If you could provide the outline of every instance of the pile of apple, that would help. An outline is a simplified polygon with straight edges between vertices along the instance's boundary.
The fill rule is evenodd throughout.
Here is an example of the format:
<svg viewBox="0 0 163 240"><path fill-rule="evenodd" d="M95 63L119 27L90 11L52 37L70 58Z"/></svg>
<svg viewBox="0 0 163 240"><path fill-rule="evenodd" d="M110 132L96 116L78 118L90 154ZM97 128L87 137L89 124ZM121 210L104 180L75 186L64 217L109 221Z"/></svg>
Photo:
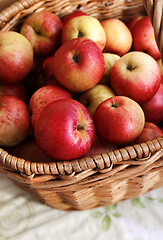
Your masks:
<svg viewBox="0 0 163 240"><path fill-rule="evenodd" d="M81 157L88 152L97 137L100 141L118 146L142 142L163 136L161 125L163 121L163 72L160 53L155 40L153 28L148 16L134 17L127 23L115 18L101 21L81 11L75 11L68 14L62 19L54 13L46 11L39 11L27 17L20 28L20 32L12 31L0 32L0 147L6 147L17 146L30 136L33 136L38 147L45 155L55 160L69 160Z"/></svg>

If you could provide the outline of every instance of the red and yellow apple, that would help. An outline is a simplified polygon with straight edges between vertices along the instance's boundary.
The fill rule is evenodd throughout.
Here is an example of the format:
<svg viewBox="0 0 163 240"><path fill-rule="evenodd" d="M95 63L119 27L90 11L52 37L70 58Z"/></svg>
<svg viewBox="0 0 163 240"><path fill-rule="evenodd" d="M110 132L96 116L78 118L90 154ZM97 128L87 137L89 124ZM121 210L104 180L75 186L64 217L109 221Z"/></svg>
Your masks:
<svg viewBox="0 0 163 240"><path fill-rule="evenodd" d="M65 99L61 99L53 102L47 105L41 112L35 124L35 136L36 142L42 151L48 156L54 159L59 160L66 160L75 159L80 157L86 153L90 148L94 140L95 132L93 119L91 117L88 111L82 104L75 100L69 98Z"/></svg>
<svg viewBox="0 0 163 240"><path fill-rule="evenodd" d="M59 99L66 98L72 98L71 93L67 90L60 86L46 85L48 86L44 86L35 91L31 97L29 103L29 107L31 114L31 124L33 128L34 128L36 120L42 109L50 103Z"/></svg>
<svg viewBox="0 0 163 240"><path fill-rule="evenodd" d="M75 18L74 18L69 21L68 22L68 23L63 26L62 35L62 43L64 43L69 40L80 37L82 37L90 39L96 43L99 47L101 51L104 49L106 43L106 39L105 32L99 20L94 17L90 16L80 16Z"/></svg>
<svg viewBox="0 0 163 240"><path fill-rule="evenodd" d="M111 70L110 79L111 86L116 95L122 95L131 98L140 104L144 103L148 101L155 95L159 88L161 81L161 72L159 67L156 61L149 55L143 52L135 51L128 53L124 55L118 60L115 63Z"/></svg>
<svg viewBox="0 0 163 240"><path fill-rule="evenodd" d="M106 86L101 84L98 84L96 85L90 89L86 91L80 95L78 101L82 103L88 110L91 116L93 117L96 110L96 109L100 103L109 98L115 96L115 94L112 89Z"/></svg>
<svg viewBox="0 0 163 240"><path fill-rule="evenodd" d="M48 55L52 53L59 47L61 39L62 26L63 26L61 21L59 17L55 14L49 11L42 11L40 12L36 12L31 15L27 17L22 25L20 32L29 40L34 50L35 55L38 56L43 56Z"/></svg>
<svg viewBox="0 0 163 240"><path fill-rule="evenodd" d="M22 81L28 75L32 68L33 62L33 50L31 45L29 41L24 36L17 32L11 31L9 31L3 32L1 30L0 35L0 83L10 84L14 84Z"/></svg>
<svg viewBox="0 0 163 240"><path fill-rule="evenodd" d="M84 12L79 10L75 10L75 11L69 13L62 18L62 22L64 26L69 20L72 20L70 19L74 18L85 15L87 15L85 16L89 15Z"/></svg>
<svg viewBox="0 0 163 240"><path fill-rule="evenodd" d="M154 34L154 30L152 25L148 16L144 16L146 17L141 18L135 25L132 31L133 41L133 50L138 51L143 51L147 53L157 60L160 59L160 52L156 43L155 37Z"/></svg>
<svg viewBox="0 0 163 240"><path fill-rule="evenodd" d="M98 136L102 139L111 144L124 145L134 141L140 134L142 131L144 127L145 121L144 113L142 109L138 103L131 99L127 97L123 96L115 96L106 100L99 105L96 110L94 116L95 127L97 136Z"/></svg>
<svg viewBox="0 0 163 240"><path fill-rule="evenodd" d="M103 55L101 51L95 42L89 39L83 38L76 38L66 42L55 52L54 57L53 65L54 75L61 85L73 92L82 92L87 90L91 88L97 84L103 76L105 69L105 63Z"/></svg>
<svg viewBox="0 0 163 240"><path fill-rule="evenodd" d="M27 106L22 99L19 98L15 96L14 96L5 95L0 97L0 146L2 147L6 147L15 146L21 142L28 136L30 128L30 117L29 112Z"/></svg>
<svg viewBox="0 0 163 240"><path fill-rule="evenodd" d="M124 22L116 18L112 18L102 21L101 23L106 35L106 44L104 50L104 52L108 52L117 54L120 56L121 56L127 53L130 49L132 45L132 35L130 31L127 27Z"/></svg>

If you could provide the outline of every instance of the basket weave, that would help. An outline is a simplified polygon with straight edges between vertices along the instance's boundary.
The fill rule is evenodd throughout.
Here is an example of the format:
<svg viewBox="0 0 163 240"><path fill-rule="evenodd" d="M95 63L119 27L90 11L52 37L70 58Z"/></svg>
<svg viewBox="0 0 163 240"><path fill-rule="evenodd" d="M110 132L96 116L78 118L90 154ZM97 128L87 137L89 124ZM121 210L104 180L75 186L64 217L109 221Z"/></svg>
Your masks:
<svg viewBox="0 0 163 240"><path fill-rule="evenodd" d="M163 186L163 137L149 142L126 147L98 155L77 159L70 161L63 161L44 163L30 162L30 159L24 159L13 156L4 150L0 148L0 171L18 186L31 194L36 199L40 202L59 209L66 210L76 209L78 210L89 209L115 203L123 200L137 197L142 194L153 189ZM46 9L52 11L61 17L74 10L79 9L101 20L113 17L119 18L126 21L135 16L148 14L154 27L155 35L157 43L162 55L163 55L163 26L162 22L163 4L162 0L153 1L151 0L146 1L138 0L110 0L106 1L92 0L68 0L56 1L20 0L9 7L0 13L0 30L3 31L14 29L18 29L24 18L36 11L40 11Z"/></svg>

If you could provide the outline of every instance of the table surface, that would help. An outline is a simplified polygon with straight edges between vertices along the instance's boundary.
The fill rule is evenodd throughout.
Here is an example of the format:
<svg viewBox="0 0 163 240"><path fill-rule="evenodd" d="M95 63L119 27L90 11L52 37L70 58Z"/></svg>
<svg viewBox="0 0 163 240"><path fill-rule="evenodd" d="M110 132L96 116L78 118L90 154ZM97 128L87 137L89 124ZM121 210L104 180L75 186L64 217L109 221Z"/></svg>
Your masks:
<svg viewBox="0 0 163 240"><path fill-rule="evenodd" d="M117 240L163 240L163 216L162 212L163 206L163 188L156 189L136 199L128 200L112 205L102 207L90 210L80 211L61 211L41 204L31 199L29 195L21 190L5 177L0 174L0 240L4 240L8 239L15 240L62 240L104 240L108 239ZM0 0L0 11L8 6L16 0Z"/></svg>

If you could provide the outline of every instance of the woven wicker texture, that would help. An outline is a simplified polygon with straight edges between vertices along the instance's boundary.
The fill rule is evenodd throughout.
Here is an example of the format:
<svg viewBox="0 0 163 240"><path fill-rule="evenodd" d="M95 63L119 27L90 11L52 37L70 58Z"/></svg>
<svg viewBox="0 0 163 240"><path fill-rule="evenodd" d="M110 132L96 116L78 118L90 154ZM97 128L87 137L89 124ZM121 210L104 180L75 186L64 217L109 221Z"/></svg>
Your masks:
<svg viewBox="0 0 163 240"><path fill-rule="evenodd" d="M35 198L39 201L50 206L65 210L76 209L88 209L103 205L110 204L126 199L136 197L152 189L163 186L163 137L149 142L126 147L103 154L77 159L70 161L64 161L45 163L31 162L27 159L17 158L0 148L0 158L1 166L0 171L20 187L31 194ZM107 18L116 17L126 21L134 16L148 13L154 28L157 43L162 54L163 53L162 16L163 4L162 0L158 1L145 1L137 0L132 1L128 0L100 1L86 1L82 0L78 1L69 0L57 1L20 0L9 7L0 13L0 29L3 31L14 29L18 29L20 25L26 17L36 11L49 10L54 12L61 17L74 10L79 9L101 20Z"/></svg>

